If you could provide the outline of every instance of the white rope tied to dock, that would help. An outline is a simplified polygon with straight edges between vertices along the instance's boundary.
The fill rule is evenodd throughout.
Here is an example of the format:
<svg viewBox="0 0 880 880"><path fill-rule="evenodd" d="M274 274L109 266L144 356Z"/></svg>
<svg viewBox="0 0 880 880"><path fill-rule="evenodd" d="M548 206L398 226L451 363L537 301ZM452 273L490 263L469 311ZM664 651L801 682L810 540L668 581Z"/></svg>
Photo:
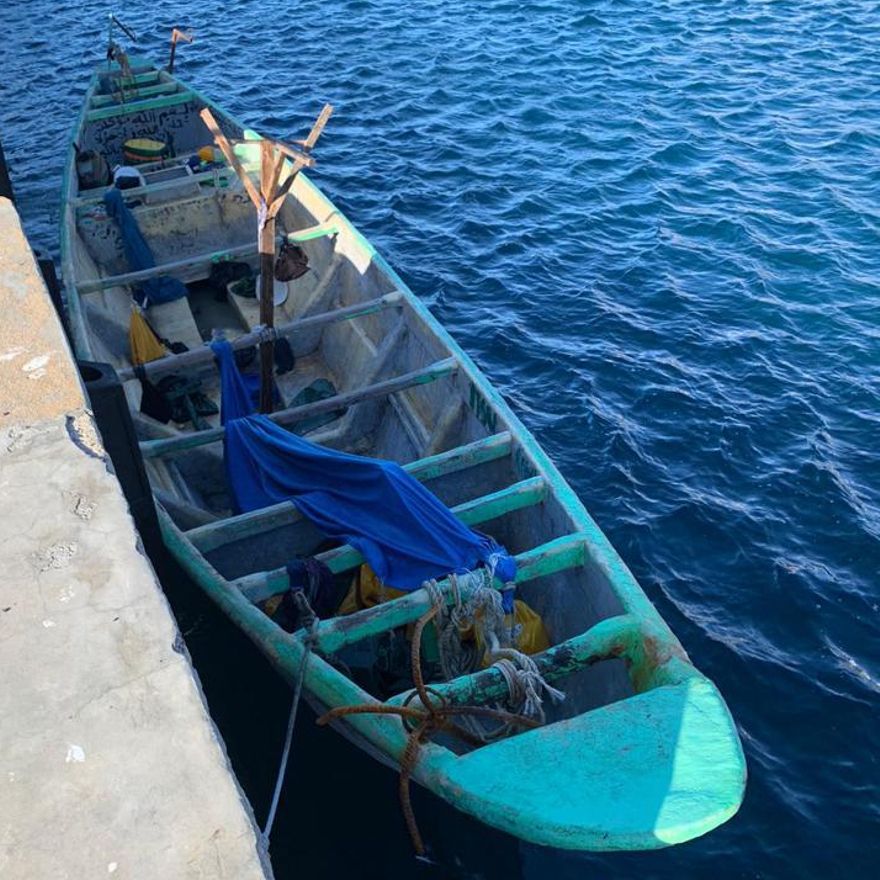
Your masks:
<svg viewBox="0 0 880 880"><path fill-rule="evenodd" d="M268 849L270 835L275 819L288 764L299 703L310 656L315 639L318 620L302 590L297 590L293 596L308 632L304 640L304 653L295 684L283 749L272 800L261 838L263 845Z"/></svg>

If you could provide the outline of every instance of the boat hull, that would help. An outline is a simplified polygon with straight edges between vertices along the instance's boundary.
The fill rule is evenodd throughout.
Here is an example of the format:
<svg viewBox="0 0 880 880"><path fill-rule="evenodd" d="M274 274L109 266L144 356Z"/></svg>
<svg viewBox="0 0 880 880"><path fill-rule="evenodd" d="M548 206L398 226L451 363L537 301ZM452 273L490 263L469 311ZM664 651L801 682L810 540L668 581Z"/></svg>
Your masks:
<svg viewBox="0 0 880 880"><path fill-rule="evenodd" d="M291 292L291 342L298 364L290 383L316 377L336 386L325 402L297 403L296 385L282 386L282 396L295 403L273 417L330 446L398 460L467 522L503 539L518 559L517 590L545 617L552 646L535 659L547 679L560 683L569 696L543 727L461 754L435 742L423 745L412 778L475 818L536 844L583 850L641 850L677 844L710 831L735 813L744 794L745 764L734 722L715 686L692 666L681 646L556 467L490 382L375 249L309 179L300 172L280 216L285 234L302 237L316 276ZM280 673L294 683L307 648L303 633L287 634L258 605L288 588L279 546L317 546L319 540L292 507L220 518L198 479L222 472L221 428L187 432L160 426L138 415L137 384L118 338L133 278L121 263L122 249L88 196L78 192L71 158L63 205L62 254L74 340L80 358L109 360L121 372L142 436L165 544L201 588L256 644ZM244 194L215 175L215 191L205 192L207 178L145 190L146 203L135 208L163 269L186 282L198 283L222 253L254 260L248 244L255 218ZM406 693L379 700L324 658L413 622L432 604L424 589L374 608L322 622L303 686L311 703L330 708L364 704L399 706ZM180 141L204 139L195 121L198 109L208 106L231 136L255 137L191 87L164 75L151 85L164 91L128 113L99 94L101 78L94 79L74 140L120 150L133 117L141 126L152 112L188 114ZM408 734L395 715L348 715L338 726L381 761L399 767ZM504 696L503 676L494 667L436 686L452 703L490 705ZM339 547L319 554L340 577L363 561L351 548ZM243 335L254 327L249 305L236 302ZM198 334L178 309L168 325ZM191 360L211 372L211 359L200 360L197 334ZM174 232L180 216L192 225Z"/></svg>

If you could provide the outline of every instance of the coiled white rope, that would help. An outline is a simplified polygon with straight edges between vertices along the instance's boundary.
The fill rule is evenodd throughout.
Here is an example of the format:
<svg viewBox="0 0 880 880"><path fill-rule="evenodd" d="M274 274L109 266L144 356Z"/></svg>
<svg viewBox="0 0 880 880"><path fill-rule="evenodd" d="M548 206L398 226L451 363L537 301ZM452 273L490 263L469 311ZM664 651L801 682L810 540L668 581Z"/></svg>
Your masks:
<svg viewBox="0 0 880 880"><path fill-rule="evenodd" d="M529 656L515 649L502 649L493 655L498 657L492 665L500 671L505 679L509 693L508 706L512 712L536 719L543 723L546 717L543 705L542 690L554 702L559 702L565 699L565 693L550 685L541 674L535 661Z"/></svg>
<svg viewBox="0 0 880 880"><path fill-rule="evenodd" d="M445 595L434 579L423 584L438 612L434 620L438 637L438 651L442 674L446 681L474 672L479 668L485 655L479 648L480 640L487 648L488 654L505 679L508 691L505 707L511 711L544 722L546 715L542 704L545 695L555 702L565 699L565 693L547 683L533 659L515 648L521 627L506 624L502 594L493 587L494 572L492 567L449 578L454 603L448 607ZM464 718L460 722L486 742L510 732L506 724L490 732L475 718ZM471 628L482 637L464 642L461 634ZM466 601L462 597L462 587L467 594ZM505 588L514 589L512 583Z"/></svg>

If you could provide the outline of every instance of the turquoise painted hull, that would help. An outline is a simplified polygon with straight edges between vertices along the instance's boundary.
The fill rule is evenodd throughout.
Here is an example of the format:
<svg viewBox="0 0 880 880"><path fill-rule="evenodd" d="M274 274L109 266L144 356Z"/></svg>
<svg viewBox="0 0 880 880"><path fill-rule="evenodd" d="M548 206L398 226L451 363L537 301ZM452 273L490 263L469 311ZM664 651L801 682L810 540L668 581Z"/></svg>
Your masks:
<svg viewBox="0 0 880 880"><path fill-rule="evenodd" d="M298 235L317 271L313 286L290 292L294 339L305 370L334 378L337 409L295 405L277 418L294 426L320 415L325 421L307 436L340 447L400 460L468 522L504 540L518 558L517 589L545 618L552 646L536 658L543 675L569 694L543 727L459 754L436 742L423 746L412 778L468 814L530 842L578 850L645 850L681 843L708 832L734 815L743 797L747 770L734 722L715 685L700 673L568 484L498 392L388 264L304 174L300 174L279 217L285 234ZM221 429L170 431L139 417L143 451L158 500L163 537L169 549L210 598L253 640L282 675L294 682L306 649L302 634L282 631L257 604L287 589L286 574L266 536L278 533L309 547L309 529L289 504L237 517L203 500L211 496L194 475L215 466ZM93 194L78 191L72 152L64 187L62 258L75 345L81 357L109 360L128 378L130 365L117 337L125 329L120 305L132 286ZM161 264L186 281L202 279L221 255L235 253L248 260L254 213L233 183L199 178L177 192L172 183L149 187L136 211ZM258 138L186 84L138 63L143 89L120 103L96 73L74 139L112 153L118 134L156 119L180 119L178 148L193 150L208 139L197 123L197 110L209 106L231 136ZM312 702L326 708L385 702L367 692L328 660L418 619L432 603L423 589L351 615L320 622L304 688ZM399 765L408 736L397 716L365 714L345 717L338 725L386 762ZM505 695L504 677L492 667L432 687L456 704L490 704ZM356 551L342 546L321 554L333 572L343 576L362 562ZM245 303L238 314L243 332L254 326ZM136 381L125 382L135 412ZM194 230L191 237L179 232L181 217ZM405 692L386 699L394 707L407 698ZM243 162L253 157L247 144L239 148ZM175 327L188 328L186 316L177 315ZM208 358L197 369L214 370Z"/></svg>

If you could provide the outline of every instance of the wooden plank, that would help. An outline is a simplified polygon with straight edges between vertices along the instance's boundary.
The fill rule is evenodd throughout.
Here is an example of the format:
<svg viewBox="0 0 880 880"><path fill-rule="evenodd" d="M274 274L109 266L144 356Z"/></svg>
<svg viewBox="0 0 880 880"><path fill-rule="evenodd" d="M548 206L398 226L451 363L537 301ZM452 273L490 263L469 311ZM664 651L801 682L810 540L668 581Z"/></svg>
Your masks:
<svg viewBox="0 0 880 880"><path fill-rule="evenodd" d="M172 156L154 160L148 162L138 163L137 168L145 174L156 170L162 170L179 166L186 164L189 160L192 154L188 153L180 156Z"/></svg>
<svg viewBox="0 0 880 880"><path fill-rule="evenodd" d="M291 232L286 235L286 241L293 243L301 243L321 237L337 235L340 230L336 224L328 223L324 223Z"/></svg>
<svg viewBox="0 0 880 880"><path fill-rule="evenodd" d="M228 140L220 129L210 109L204 107L199 114L224 156L228 164L236 173L241 180L255 208L259 210L261 198L257 188L240 162Z"/></svg>
<svg viewBox="0 0 880 880"><path fill-rule="evenodd" d="M157 276L195 267L203 263L220 262L242 256L249 256L259 253L256 244L243 244L224 251L211 252L166 263L153 268L115 275L78 283L77 288L81 294L140 282ZM323 292L332 280L340 262L337 255L328 274L313 294L313 298Z"/></svg>
<svg viewBox="0 0 880 880"><path fill-rule="evenodd" d="M388 308L399 306L403 295L395 291L378 298L362 303L298 319L274 328L274 338L291 336L301 331L373 314ZM208 343L179 354L171 354L144 364L143 369L146 375L152 377L172 371L184 369L214 362L214 355ZM252 331L239 336L230 342L234 351L256 344L263 335L263 331ZM118 372L120 380L124 382L137 377L134 368L125 368Z"/></svg>
<svg viewBox="0 0 880 880"><path fill-rule="evenodd" d="M302 167L314 167L315 161L314 159L301 151L301 150L279 142L274 142L275 146L285 155L294 161L295 170L298 171L297 163Z"/></svg>
<svg viewBox="0 0 880 880"><path fill-rule="evenodd" d="M315 146L325 127L333 111L333 106L328 103L322 109L308 136L302 143L303 148L307 151L311 150Z"/></svg>
<svg viewBox="0 0 880 880"><path fill-rule="evenodd" d="M269 418L280 424L291 424L371 399L374 399L434 381L454 373L459 368L456 359L448 358L406 374L312 403L283 410L270 414ZM178 454L182 452L221 440L225 432L222 427L187 434L179 438L145 441L140 443L141 454L146 458Z"/></svg>
<svg viewBox="0 0 880 880"><path fill-rule="evenodd" d="M175 60L177 43L182 40L187 43L192 43L194 39L193 35L189 32L184 31L174 26L170 40L170 47L169 62L167 68L168 75L173 73Z"/></svg>
<svg viewBox="0 0 880 880"><path fill-rule="evenodd" d="M512 447L512 438L510 433L505 431L478 440L471 443L420 459L404 466L405 470L417 479L424 482L454 473L510 455Z"/></svg>
<svg viewBox="0 0 880 880"><path fill-rule="evenodd" d="M223 519L216 523L187 531L187 537L201 552L208 552L233 541L239 540L286 525L301 519L301 515L292 502L286 501L257 510ZM504 432L451 450L447 452L403 465L403 469L413 477L423 482L471 468L509 455L511 447L510 433Z"/></svg>
<svg viewBox="0 0 880 880"><path fill-rule="evenodd" d="M125 77L118 68L108 71L101 71L97 74L100 80L115 79L115 80L126 79L126 89L131 82L137 85L164 79L162 73L151 66L140 65L132 68L132 76Z"/></svg>
<svg viewBox="0 0 880 880"><path fill-rule="evenodd" d="M278 188L280 179L285 163L285 157L282 151L277 151L277 155L273 155L273 159L274 165L269 186L265 191L267 205L270 205L270 214L273 218L277 212L275 203L279 195ZM283 200L283 194L280 199Z"/></svg>
<svg viewBox="0 0 880 880"><path fill-rule="evenodd" d="M461 521L470 526L490 521L506 513L541 503L546 497L547 487L542 477L534 477L498 491L454 507L452 511ZM316 558L328 566L333 573L337 574L354 569L364 562L363 556L347 544L318 555ZM261 576L277 584L282 579L286 577L286 569L278 569L268 573L262 572L241 579L244 588L259 581ZM253 582L247 579L251 577L255 578Z"/></svg>
<svg viewBox="0 0 880 880"><path fill-rule="evenodd" d="M538 477L514 485L452 508L452 512L467 525L473 526L490 520L503 513L540 503L546 496L547 488L542 478ZM261 601L285 591L289 585L285 567L271 570L258 572L240 577L235 583L252 601ZM326 565L335 575L355 568L364 561L360 553L347 544L320 554L314 557Z"/></svg>
<svg viewBox="0 0 880 880"><path fill-rule="evenodd" d="M86 122L90 123L106 119L138 113L144 110L161 109L196 101L198 96L188 90L173 95L137 101L115 106L89 111L86 116Z"/></svg>
<svg viewBox="0 0 880 880"><path fill-rule="evenodd" d="M180 87L177 82L161 82L155 85L144 86L125 91L126 96L130 95L133 99L137 99L165 94L172 94L177 92ZM111 94L93 95L90 102L91 109L97 109L107 106L120 106L131 102L127 100L122 101L118 100L121 90Z"/></svg>
<svg viewBox="0 0 880 880"><path fill-rule="evenodd" d="M124 199L148 196L155 193L180 188L191 183L200 183L218 178L230 178L235 173L230 169L224 168L206 171L174 179L121 190ZM73 200L73 204L78 207L102 202L105 193L115 188L114 186L109 186L92 195L80 197Z"/></svg>
<svg viewBox="0 0 880 880"><path fill-rule="evenodd" d="M328 619L319 623L317 629L317 648L324 653L332 653L361 640L415 621L433 605L427 590L419 589L412 593L350 615ZM546 543L516 556L517 568L515 583L520 584L584 564L586 539L582 534L572 534ZM437 584L450 605L453 601L451 585L447 579ZM269 597L253 588L243 593L254 602ZM499 589L504 585L496 579L495 586ZM284 591L276 588L275 593Z"/></svg>
<svg viewBox="0 0 880 880"><path fill-rule="evenodd" d="M206 253L158 265L152 268L82 282L76 285L78 290L81 294L115 287L131 285L159 276L195 267L201 264L219 262L242 256L254 255L257 251L255 244L251 243L237 246L224 251Z"/></svg>

